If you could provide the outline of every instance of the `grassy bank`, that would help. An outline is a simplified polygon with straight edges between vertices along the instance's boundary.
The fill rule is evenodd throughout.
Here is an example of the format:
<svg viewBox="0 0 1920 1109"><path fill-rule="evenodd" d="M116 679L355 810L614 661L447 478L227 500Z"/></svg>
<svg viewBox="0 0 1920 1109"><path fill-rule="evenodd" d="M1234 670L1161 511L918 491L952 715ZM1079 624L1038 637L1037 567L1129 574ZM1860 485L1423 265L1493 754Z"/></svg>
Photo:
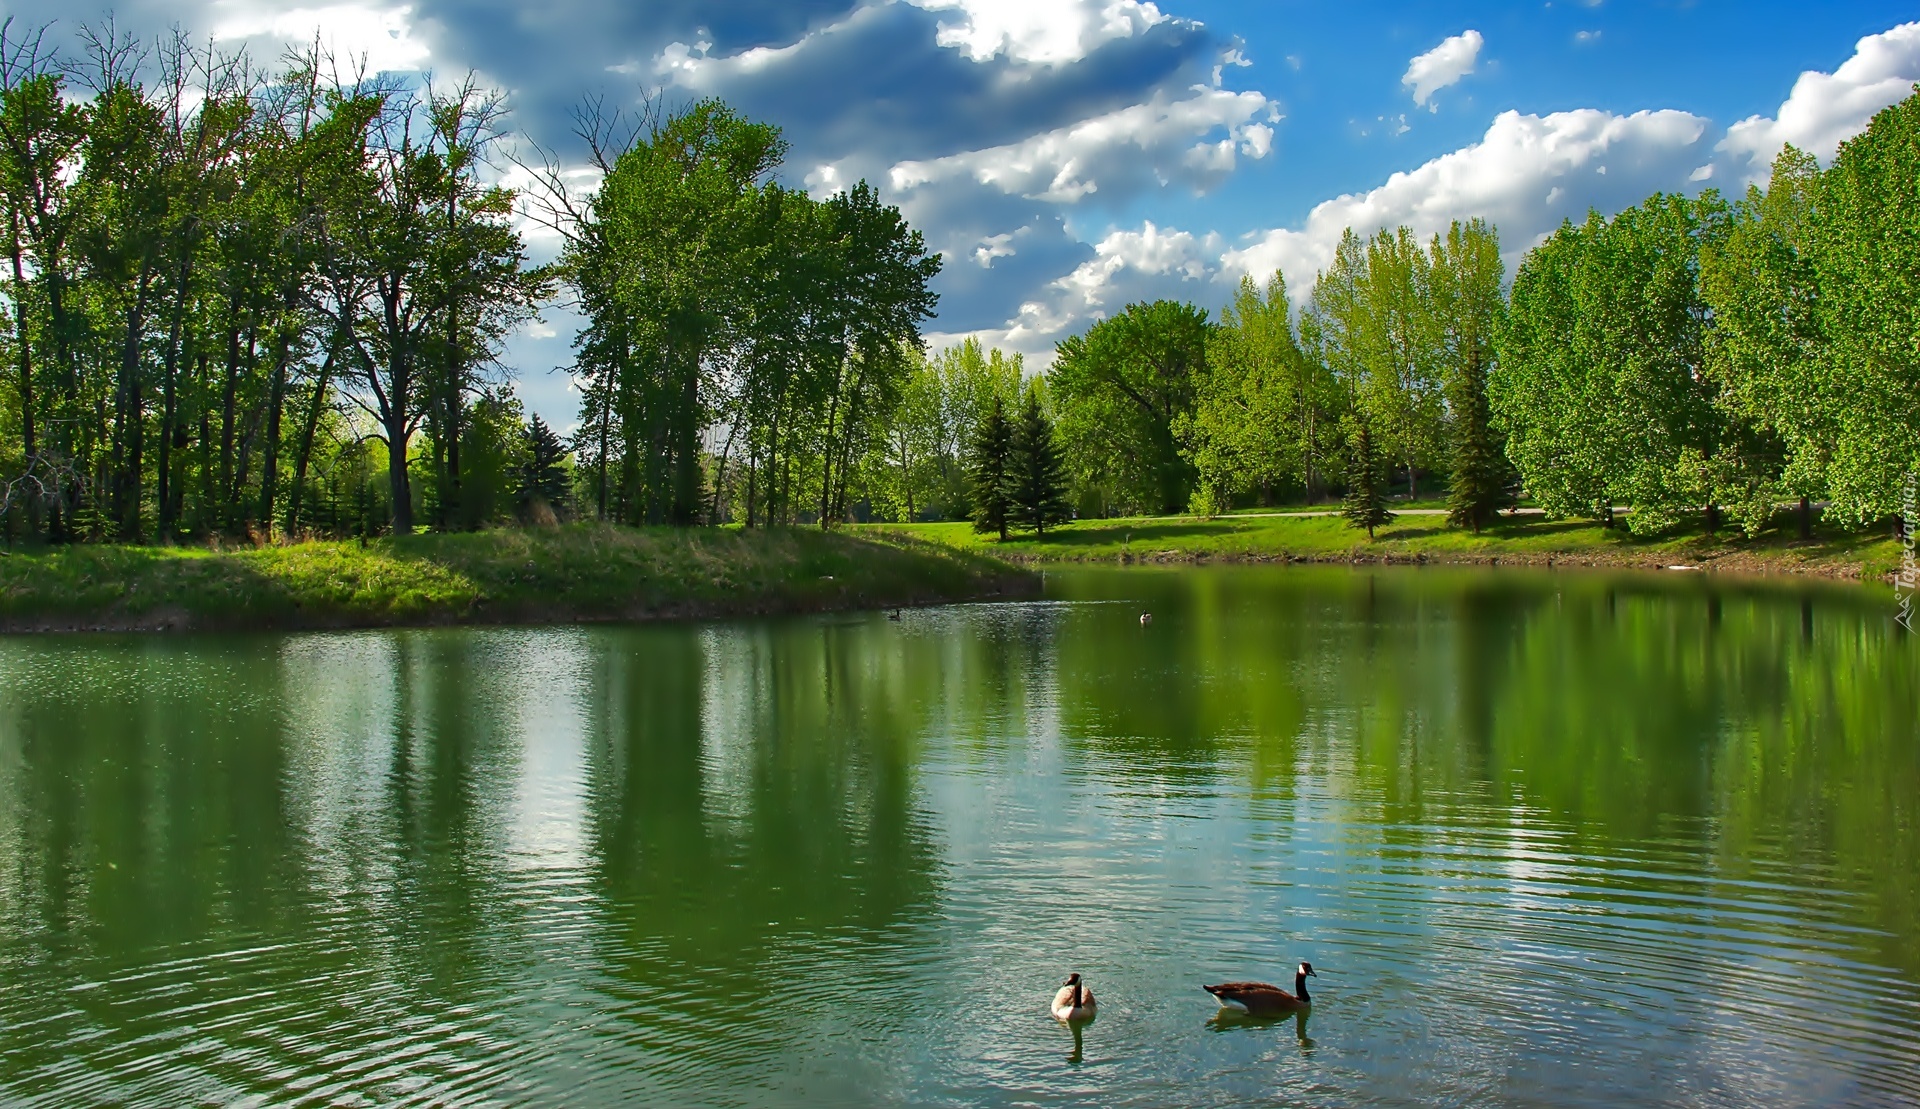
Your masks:
<svg viewBox="0 0 1920 1109"><path fill-rule="evenodd" d="M945 544L962 551L979 551L1020 562L1145 561L1278 561L1565 565L1663 568L1677 565L1749 573L1785 572L1874 580L1888 577L1899 563L1901 548L1887 535L1817 531L1813 539L1801 542L1790 532L1772 531L1748 541L1729 527L1712 538L1694 530L1638 541L1621 528L1606 530L1589 521L1548 521L1537 515L1505 518L1479 535L1448 527L1442 515L1403 515L1378 531L1374 542L1336 516L1267 514L1216 518L1168 517L1077 521L1039 538L1019 532L1004 545L962 523L871 526L870 532Z"/></svg>
<svg viewBox="0 0 1920 1109"><path fill-rule="evenodd" d="M1034 576L970 549L900 537L791 530L624 528L580 523L563 527L352 542L318 542L226 552L176 548L84 546L0 557L0 630L225 629L589 621L807 611L920 604L1034 590Z"/></svg>

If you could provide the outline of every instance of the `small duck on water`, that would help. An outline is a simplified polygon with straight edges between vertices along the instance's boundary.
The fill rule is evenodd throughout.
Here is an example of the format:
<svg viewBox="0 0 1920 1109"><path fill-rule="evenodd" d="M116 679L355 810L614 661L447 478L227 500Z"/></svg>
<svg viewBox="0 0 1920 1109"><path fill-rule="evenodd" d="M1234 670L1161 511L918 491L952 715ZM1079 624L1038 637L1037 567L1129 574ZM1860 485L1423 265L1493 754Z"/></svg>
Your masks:
<svg viewBox="0 0 1920 1109"><path fill-rule="evenodd" d="M1293 993L1268 983L1244 981L1202 986L1223 1007L1253 1016L1275 1016L1304 1010L1310 1007L1311 1001L1306 984L1307 977L1316 975L1310 963L1303 962L1298 965Z"/></svg>
<svg viewBox="0 0 1920 1109"><path fill-rule="evenodd" d="M1090 1019L1096 1015L1096 1004L1093 994L1085 985L1080 974L1076 972L1068 975L1051 1002L1050 1011L1056 1019L1070 1023Z"/></svg>

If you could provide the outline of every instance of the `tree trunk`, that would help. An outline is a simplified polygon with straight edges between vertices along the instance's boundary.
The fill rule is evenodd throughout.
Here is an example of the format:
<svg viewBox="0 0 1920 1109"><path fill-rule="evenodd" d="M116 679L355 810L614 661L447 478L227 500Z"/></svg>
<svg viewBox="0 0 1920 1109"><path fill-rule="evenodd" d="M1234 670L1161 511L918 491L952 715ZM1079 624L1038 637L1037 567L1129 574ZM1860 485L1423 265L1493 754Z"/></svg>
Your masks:
<svg viewBox="0 0 1920 1109"><path fill-rule="evenodd" d="M291 490L287 529L291 533L297 533L299 529L307 472L318 421L322 413L331 370L335 362L336 352L330 349L328 356L323 362L304 424L296 458L294 482Z"/></svg>
<svg viewBox="0 0 1920 1109"><path fill-rule="evenodd" d="M178 413L177 396L178 365L186 303L185 281L187 267L183 262L180 275L176 278L177 294L175 308L169 328L168 342L162 364L162 424L160 433L157 469L157 537L162 542L170 542L176 523L173 502L175 488L171 471Z"/></svg>
<svg viewBox="0 0 1920 1109"><path fill-rule="evenodd" d="M745 518L744 526L749 529L755 527L755 505L757 469L757 452L749 445L748 458L748 477Z"/></svg>
<svg viewBox="0 0 1920 1109"><path fill-rule="evenodd" d="M141 537L141 492L143 465L144 399L141 388L140 337L144 328L146 303L151 289L151 273L143 271L138 278L134 302L129 311L121 358L117 438L115 486L115 505L122 536L137 543Z"/></svg>
<svg viewBox="0 0 1920 1109"><path fill-rule="evenodd" d="M28 286L24 275L23 252L20 243L19 217L17 212L12 216L10 246L14 282L13 297L16 341L19 355L19 387L22 415L23 464L30 469L35 464L37 449L31 347L25 313L25 292ZM37 534L39 530L40 496L29 496L27 504L29 532Z"/></svg>
<svg viewBox="0 0 1920 1109"><path fill-rule="evenodd" d="M1799 498L1798 511L1798 534L1800 539L1805 540L1812 538L1812 523L1810 497L1804 495Z"/></svg>
<svg viewBox="0 0 1920 1109"><path fill-rule="evenodd" d="M700 499L701 471L699 452L699 382L701 350L696 346L687 351L676 414L673 448L675 459L672 502L669 518L676 525L689 525L697 522Z"/></svg>
<svg viewBox="0 0 1920 1109"><path fill-rule="evenodd" d="M234 521L231 511L234 473L234 451L236 428L236 396L240 359L240 329L236 321L229 326L220 438L220 462L217 496L219 525L224 531L232 528ZM230 304L231 309L237 311L237 304Z"/></svg>
<svg viewBox="0 0 1920 1109"><path fill-rule="evenodd" d="M266 416L260 508L260 518L269 540L273 538L275 518L281 422L288 362L293 335L284 322L276 346Z"/></svg>
<svg viewBox="0 0 1920 1109"><path fill-rule="evenodd" d="M462 527L460 512L462 495L460 446L463 405L461 377L462 360L458 340L457 309L450 304L447 314L446 339L447 354L445 370L445 473L440 511L443 528L450 519L456 529ZM453 225L454 213L450 194L448 215L449 231Z"/></svg>
<svg viewBox="0 0 1920 1109"><path fill-rule="evenodd" d="M209 356L205 350L199 352L197 380L200 399L199 442L201 492L198 524L203 531L210 530L214 523L207 518L207 513L216 504L214 482L216 472L212 456L213 442L211 431L211 406L207 403Z"/></svg>
<svg viewBox="0 0 1920 1109"><path fill-rule="evenodd" d="M397 536L411 536L413 529L410 482L407 467L407 432L403 423L398 427L390 423L387 437L390 496L392 500L391 513L393 534Z"/></svg>

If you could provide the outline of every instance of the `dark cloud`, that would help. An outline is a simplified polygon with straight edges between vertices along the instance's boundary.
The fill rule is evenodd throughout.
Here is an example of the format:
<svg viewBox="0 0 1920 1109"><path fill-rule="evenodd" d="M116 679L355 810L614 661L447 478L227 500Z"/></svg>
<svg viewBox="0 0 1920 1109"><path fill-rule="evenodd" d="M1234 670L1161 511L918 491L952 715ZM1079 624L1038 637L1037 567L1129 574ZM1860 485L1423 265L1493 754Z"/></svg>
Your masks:
<svg viewBox="0 0 1920 1109"><path fill-rule="evenodd" d="M1225 44L1204 26L1175 19L1156 24L1139 34L1108 40L1071 63L1033 66L1000 56L976 63L960 50L935 44L941 16L903 3L862 10L853 18L818 31L788 51L750 68L712 53L680 86L717 95L752 115L779 123L794 143L797 156L826 161L859 155L887 162L932 157L1006 143L1139 102L1160 90L1181 89L1203 78Z"/></svg>

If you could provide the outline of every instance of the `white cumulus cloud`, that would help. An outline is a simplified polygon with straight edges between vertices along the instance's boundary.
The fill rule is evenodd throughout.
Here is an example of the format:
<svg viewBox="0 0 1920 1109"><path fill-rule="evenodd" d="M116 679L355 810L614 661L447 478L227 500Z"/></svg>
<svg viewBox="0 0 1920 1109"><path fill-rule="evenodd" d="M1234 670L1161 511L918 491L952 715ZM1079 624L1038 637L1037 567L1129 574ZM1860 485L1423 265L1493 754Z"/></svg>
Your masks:
<svg viewBox="0 0 1920 1109"><path fill-rule="evenodd" d="M1454 84L1475 70L1479 53L1484 43L1483 36L1477 30L1469 29L1460 34L1449 37L1432 49L1411 59L1401 84L1410 89L1416 105L1427 105L1435 92Z"/></svg>
<svg viewBox="0 0 1920 1109"><path fill-rule="evenodd" d="M1132 302L1164 296L1198 300L1206 307L1214 292L1211 283L1217 271L1221 242L1217 235L1163 229L1146 220L1139 230L1115 229L1094 245L1095 256L1046 286L1035 299L1026 302L1004 331L983 332L980 338L1021 352L1043 365L1051 360L1053 343L1066 333L1081 329Z"/></svg>
<svg viewBox="0 0 1920 1109"><path fill-rule="evenodd" d="M1874 113L1911 95L1920 79L1920 22L1910 22L1859 40L1852 56L1831 74L1814 71L1802 72L1774 118L1753 116L1732 125L1718 149L1733 161L1735 171L1748 180L1763 180L1780 148L1788 142L1828 162L1842 142L1864 130Z"/></svg>
<svg viewBox="0 0 1920 1109"><path fill-rule="evenodd" d="M938 45L959 50L972 60L981 63L1000 55L1027 64L1056 64L1078 60L1105 41L1132 36L1168 18L1153 3L1136 0L909 0L916 6L933 12L957 11L958 18L940 23L937 38Z"/></svg>
<svg viewBox="0 0 1920 1109"><path fill-rule="evenodd" d="M347 68L364 62L371 72L416 70L424 68L432 54L429 45L414 35L412 5L386 7L363 3L345 3L316 7L281 8L270 4L222 5L223 17L213 28L213 39L224 42L268 37L298 46L315 42Z"/></svg>
<svg viewBox="0 0 1920 1109"><path fill-rule="evenodd" d="M1001 146L922 161L904 161L892 166L888 180L895 190L909 191L939 183L969 179L1008 194L1061 203L1074 203L1105 188L1114 193L1179 180L1197 189L1204 189L1232 170L1238 155L1261 159L1271 150L1272 130L1266 123L1278 117L1277 107L1260 93L1198 88L1191 97L1170 101L1160 97Z"/></svg>
<svg viewBox="0 0 1920 1109"><path fill-rule="evenodd" d="M1642 111L1624 117L1592 108L1540 116L1508 111L1497 116L1482 141L1436 158L1412 170L1393 174L1385 184L1363 193L1345 195L1316 205L1301 228L1271 230L1252 236L1246 246L1226 253L1221 262L1226 277L1284 271L1290 286L1304 294L1316 272L1326 265L1343 231L1350 226L1362 234L1407 224L1422 238L1444 230L1453 219L1485 218L1499 229L1509 265L1566 218L1579 219L1590 206L1607 212L1636 203L1654 191L1674 188L1697 162L1708 120L1681 111Z"/></svg>
<svg viewBox="0 0 1920 1109"><path fill-rule="evenodd" d="M1591 108L1542 116L1507 111L1496 118L1481 141L1393 175L1379 187L1325 201L1314 208L1301 227L1257 231L1232 248L1216 233L1199 234L1146 222L1137 230L1115 229L1094 245L1094 256L1042 288L1001 328L974 332L983 341L1022 351L1036 367L1050 360L1053 343L1136 300L1173 296L1215 309L1243 273L1261 277L1280 269L1296 297L1305 297L1347 227L1363 234L1407 224L1421 239L1444 230L1451 221L1483 217L1499 229L1510 273L1523 254L1567 218L1579 220L1590 207L1609 213L1637 203L1655 191L1681 187L1703 152L1710 121L1681 111L1645 111L1623 116Z"/></svg>

